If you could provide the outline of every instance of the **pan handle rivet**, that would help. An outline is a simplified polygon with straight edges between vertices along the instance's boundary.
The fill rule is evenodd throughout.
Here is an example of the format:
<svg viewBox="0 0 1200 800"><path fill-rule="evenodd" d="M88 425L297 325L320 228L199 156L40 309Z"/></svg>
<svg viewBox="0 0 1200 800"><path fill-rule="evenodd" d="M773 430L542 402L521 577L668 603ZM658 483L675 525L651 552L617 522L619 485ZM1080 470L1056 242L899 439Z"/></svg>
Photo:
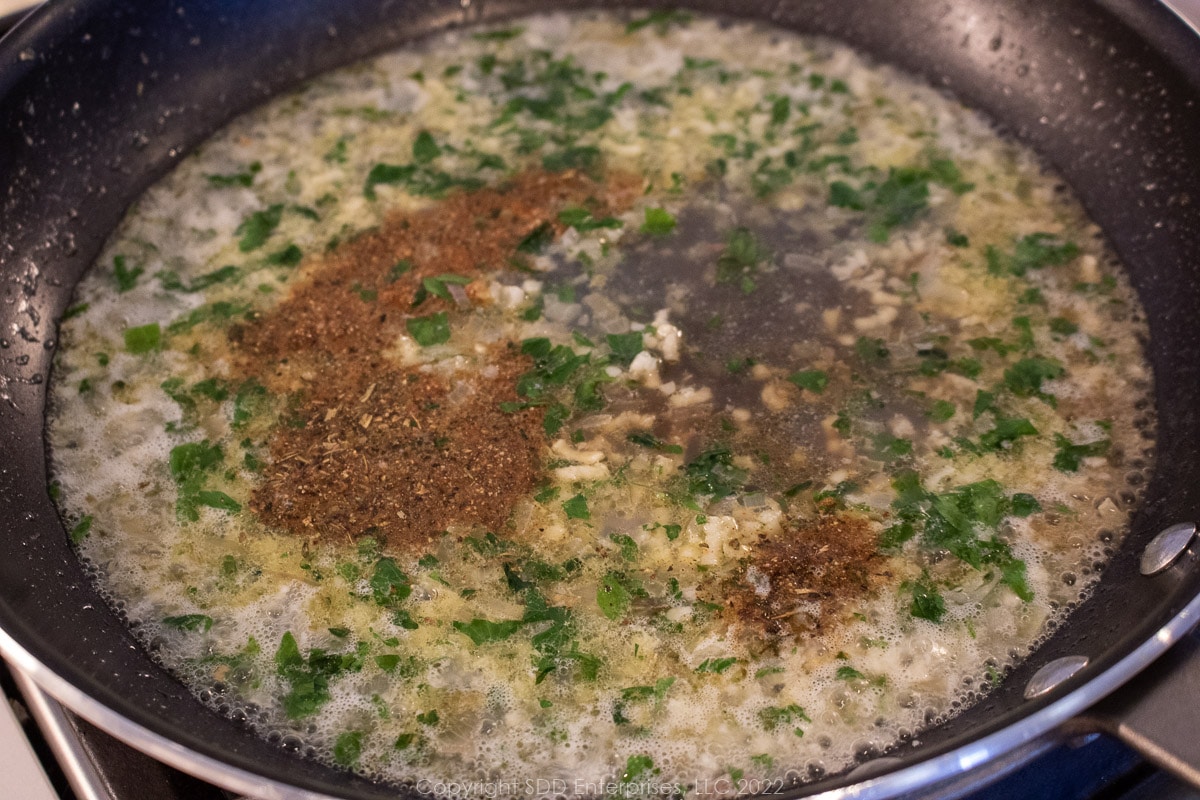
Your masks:
<svg viewBox="0 0 1200 800"><path fill-rule="evenodd" d="M1196 523L1188 522L1170 526L1159 533L1144 549L1140 562L1140 571L1142 575L1151 576L1168 568L1189 545L1195 536L1197 528Z"/></svg>
<svg viewBox="0 0 1200 800"><path fill-rule="evenodd" d="M1027 684L1024 693L1024 699L1031 699L1047 693L1068 679L1088 664L1089 660L1086 656L1069 656L1052 660L1037 671Z"/></svg>

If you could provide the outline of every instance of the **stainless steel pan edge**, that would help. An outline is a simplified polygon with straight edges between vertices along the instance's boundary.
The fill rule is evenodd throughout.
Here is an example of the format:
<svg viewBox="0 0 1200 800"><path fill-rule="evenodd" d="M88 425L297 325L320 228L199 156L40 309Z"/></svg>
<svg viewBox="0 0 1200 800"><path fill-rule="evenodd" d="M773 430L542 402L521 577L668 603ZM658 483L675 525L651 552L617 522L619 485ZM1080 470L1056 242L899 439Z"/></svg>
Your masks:
<svg viewBox="0 0 1200 800"><path fill-rule="evenodd" d="M290 62L286 58L275 68L211 78L231 82L241 96L227 102L222 113L197 113L202 123L190 130L182 130L168 118L158 120L160 137L149 144L149 156L139 160L134 154L140 133L155 132L153 118L147 120L143 109L131 104L130 138L112 165L112 169L130 177L114 181L126 187L115 193L115 200L104 204L105 181L96 169L82 169L82 175L71 174L68 161L57 165L60 171L37 177L49 222L27 216L2 218L6 250L0 250L0 275L4 276L4 302L19 310L1 318L6 326L0 335L11 336L20 324L31 324L33 341L13 339L14 348L0 351L0 391L22 410L0 405L0 417L40 420L44 384L32 380L45 375L53 339L53 319L67 303L70 285L91 259L107 231L104 223L76 236L73 229L88 227L71 223L70 205L58 199L72 196L72 182L94 180L82 208L114 222L139 185L143 186L168 168L181 153L232 114L312 71L396 41L424 25L430 27L542 8L543 4L490 4L486 10L472 5L465 12L450 3L427 3L413 16L414 26L386 27L366 45L356 45L361 51L326 57L325 64ZM1127 605L1142 617L1121 622L1129 637L1149 639L1100 652L1061 632L1043 650L1047 657L1062 648L1087 651L1096 662L1077 679L1101 681L1093 692L1081 688L1022 705L1018 703L999 706L995 721L985 720L975 728L979 733L966 744L945 743L923 751L932 757L882 776L832 788L827 796L886 797L958 775L971 768L1002 769L1004 760L991 760L1003 753L1029 752L1046 735L1113 688L1173 642L1196 620L1194 602L1184 599L1196 585L1195 558L1189 558L1169 575L1154 579L1144 587L1130 574L1122 577L1135 595ZM263 796L317 797L322 795L306 789L285 788L283 783L256 770L254 747L239 740L217 747L188 730L173 730L160 719L164 709L188 705L180 690L147 673L144 681L153 682L165 699L131 709L122 691L135 692L141 675L105 676L106 655L116 662L125 647L133 647L127 634L115 633L115 640L93 638L79 650L83 663L60 662L51 669L48 665L56 655L38 631L39 626L53 625L58 621L52 617L16 622L5 616L5 633L0 638L0 649L34 672L50 691L103 727L116 726L118 735L132 736L159 757L187 769L187 763L202 764L204 771L214 767L237 778L236 790ZM33 497L30 489L37 481L19 480L12 474L18 463L25 470L20 477L28 479L30 470L45 475L39 443L14 437L0 439L12 461L0 463L0 504L11 517L0 526L6 536L19 529L29 534L21 546L38 553L23 560L21 550L2 578L20 586L21 592L38 590L19 570L43 556L44 538L56 532L62 538L61 526L48 523L44 516L48 507L45 497ZM29 29L0 49L10 60L0 60L0 95L27 75L37 75L46 37L78 36L97 3L63 3L30 20ZM989 17L987 8L965 4L954 7L933 3L913 3L948 31L973 14L981 37L1001 24L1019 30L1023 19L1036 19L1041 12L1030 3L1012 2ZM1133 538L1144 540L1159 526L1179 520L1180 510L1196 510L1196 484L1186 482L1184 476L1156 476L1156 481L1169 484L1138 518L1144 531ZM1158 232L1147 225L1153 217L1138 217L1137 207L1147 206L1140 196L1129 202L1130 212L1113 216L1114 228L1121 235L1117 243L1132 264L1147 260L1142 250L1176 232ZM51 569L64 578L63 594L48 611L69 611L71 625L77 617L102 616L104 612L88 603L95 598L66 562ZM374 796L370 789L348 779L344 784L313 776L305 764L297 761L294 770L287 770L298 782L307 781L359 796ZM971 87L943 64L954 64L953 57L921 70L932 80L942 80L965 97L971 97ZM793 25L799 13L790 3L747 4L747 13L776 17ZM1013 109L1013 132L1038 144L1038 118L1029 119ZM329 4L321 8L330 20L324 32L333 38L353 24L354 16L340 16ZM816 20L816 29L837 13L818 2L803 4L802 10ZM1102 3L1096 9L1114 7L1113 16L1144 17L1148 12L1131 4ZM172 66L166 58L154 64L158 71L155 81L170 82ZM10 595L0 597L0 604L8 616L21 599ZM7 201L23 190L15 181L7 186L8 197L0 209L18 208ZM11 236L13 221L45 238L35 241L21 231ZM34 357L29 369L17 369L17 352ZM1171 260L1181 259L1188 249L1182 244L1167 253ZM914 68L899 55L885 50L883 58ZM1054 161L1070 176L1072 162L1066 157ZM86 659L88 647L100 648L100 661ZM1168 398L1174 393L1186 394L1187 386L1166 386ZM869 23L856 43L861 45L872 36ZM111 706L126 708L124 716L106 710ZM173 109L168 102L165 110L183 115L184 105ZM1017 725L999 724L1015 717L1023 717ZM267 787L292 794L263 794ZM83 626L79 634L90 638L94 632ZM1114 572L1128 573L1118 559ZM1029 667L1031 671L1044 654L1037 654ZM1174 326L1168 339L1178 344ZM969 780L983 779L983 774L975 771ZM952 782L941 784L945 791L953 791ZM709 10L722 10L720 4L709 3ZM60 112L69 124L69 108ZM114 629L113 621L107 622L105 632ZM914 761L914 755L905 755L904 762ZM1168 401L1172 413L1181 411ZM34 315L46 322L40 328ZM226 4L210 4L220 11ZM1164 185L1169 185L1170 175L1163 177ZM316 37L309 29L307 42ZM405 9L418 4L398 4ZM0 167L6 158L0 152ZM1013 677L1020 683L1021 671ZM155 669L148 661L144 669ZM245 81L244 74L256 77ZM1178 321L1164 316L1173 325Z"/></svg>

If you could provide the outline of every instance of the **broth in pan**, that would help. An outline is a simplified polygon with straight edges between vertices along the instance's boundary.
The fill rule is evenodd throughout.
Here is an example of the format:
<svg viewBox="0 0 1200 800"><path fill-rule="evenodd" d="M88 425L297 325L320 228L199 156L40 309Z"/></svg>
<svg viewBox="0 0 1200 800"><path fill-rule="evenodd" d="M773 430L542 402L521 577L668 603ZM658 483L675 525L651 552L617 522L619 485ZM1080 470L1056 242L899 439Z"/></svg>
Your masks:
<svg viewBox="0 0 1200 800"><path fill-rule="evenodd" d="M84 282L63 326L49 425L55 492L81 556L147 647L205 701L285 746L365 774L441 794L737 794L814 778L920 738L920 731L977 700L1086 593L1124 530L1149 462L1154 432L1140 308L1112 255L1069 191L1029 153L949 98L831 42L669 11L643 16L549 15L490 29L456 31L318 79L229 125L138 201Z"/></svg>

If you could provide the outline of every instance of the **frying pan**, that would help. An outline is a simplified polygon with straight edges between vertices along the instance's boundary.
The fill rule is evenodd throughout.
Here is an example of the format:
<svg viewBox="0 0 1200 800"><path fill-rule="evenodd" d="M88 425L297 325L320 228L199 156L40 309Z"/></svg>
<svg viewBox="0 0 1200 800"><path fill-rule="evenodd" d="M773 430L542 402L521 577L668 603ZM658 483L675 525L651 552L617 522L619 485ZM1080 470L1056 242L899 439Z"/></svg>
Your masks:
<svg viewBox="0 0 1200 800"><path fill-rule="evenodd" d="M76 283L134 198L229 118L309 76L449 26L585 4L571 0L289 0L180 0L173 2L66 0L37 10L0 45L0 651L55 697L89 720L173 765L226 787L261 797L384 797L408 793L310 762L256 737L246 726L208 710L161 669L98 594L74 556L46 489L43 410L58 321ZM930 81L992 117L1010 135L1032 146L1074 187L1129 269L1149 321L1148 357L1155 373L1158 426L1157 465L1129 535L1107 566L1095 591L989 696L950 721L884 753L865 753L860 767L789 792L880 798L921 790L949 796L993 778L1061 738L1099 729L1117 734L1160 763L1200 785L1200 653L1186 634L1200 616L1200 561L1194 543L1167 569L1149 578L1139 573L1138 560L1152 537L1172 524L1200 520L1200 335L1200 42L1159 4L1127 0L841 0L749 0L736 6L738 16L765 18L799 31L833 36ZM1030 700L1026 692L1038 669L1065 656L1087 664ZM714 0L680 4L715 13L732 11Z"/></svg>

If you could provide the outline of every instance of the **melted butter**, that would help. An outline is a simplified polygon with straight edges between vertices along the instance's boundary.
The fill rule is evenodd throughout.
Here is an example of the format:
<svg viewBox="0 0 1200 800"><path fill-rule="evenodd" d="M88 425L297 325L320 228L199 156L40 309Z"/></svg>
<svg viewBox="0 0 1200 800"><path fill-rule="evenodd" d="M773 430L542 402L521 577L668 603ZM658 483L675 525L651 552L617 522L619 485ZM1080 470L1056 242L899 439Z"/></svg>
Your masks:
<svg viewBox="0 0 1200 800"><path fill-rule="evenodd" d="M323 78L235 122L139 200L77 292L88 308L65 324L51 411L51 446L66 519L93 518L80 552L168 666L215 708L247 709L264 735L386 780L421 781L442 794L476 794L467 781L482 773L580 795L632 772L634 781L704 793L750 788L737 780L818 777L893 745L975 700L1089 588L1137 499L1127 486L1148 467L1152 428L1138 304L1082 211L1032 157L951 100L831 43L707 20L632 31L605 15L526 19L510 38L454 33ZM422 551L384 550L366 526L345 539L268 529L248 513L201 506L197 521L179 521L170 451L203 440L223 449L203 485L247 509L288 400L279 397L239 420L237 352L219 315L172 334L171 323L224 303L264 315L322 271L323 253L386 221L388 211L430 208L440 201L401 181L364 188L377 164L412 165L494 185L556 153L588 162L593 147L607 170L643 175L645 193L611 225L578 224L512 269L486 273L471 308L451 311L449 341L428 347L401 333L386 357L464 391L489 364L482 344L543 338L593 359L605 407L577 410L544 441L542 488L516 503L502 531L452 527ZM931 497L986 480L1035 499L1039 510L976 532L1023 562L1031 599L1022 601L996 561L973 566L922 536L844 564L828 555L853 529L886 538L900 519L895 482L911 471ZM345 655L311 713L288 713L297 680L279 665L289 632L311 672L313 648ZM512 111L514 98L538 97L565 70L580 108L608 95L608 112L576 123L569 146L544 111ZM921 169L914 212L875 231L886 212L869 204L897 170ZM185 389L215 377L229 392L179 405L161 385L176 378ZM913 584L934 585L945 609L937 622L913 615ZM159 322L162 351L129 353L122 331ZM193 292L169 287L168 272L189 286L229 264L237 276ZM1055 467L1064 445L1105 441L1070 470ZM1032 386L1011 371L1028 358L1060 364ZM992 447L982 444L1008 418L1037 430ZM407 597L388 597L380 558L404 572ZM782 599L780 615L737 615L736 603ZM640 350L610 363L613 339L641 334ZM140 272L127 287L113 275L116 256ZM661 235L643 229L661 209L675 224ZM768 551L796 559L792 574L765 561ZM270 223L258 245L245 239L264 211ZM1032 250L1071 246L1031 267ZM515 626L504 637L476 621ZM305 257L297 267L284 255L293 244Z"/></svg>

